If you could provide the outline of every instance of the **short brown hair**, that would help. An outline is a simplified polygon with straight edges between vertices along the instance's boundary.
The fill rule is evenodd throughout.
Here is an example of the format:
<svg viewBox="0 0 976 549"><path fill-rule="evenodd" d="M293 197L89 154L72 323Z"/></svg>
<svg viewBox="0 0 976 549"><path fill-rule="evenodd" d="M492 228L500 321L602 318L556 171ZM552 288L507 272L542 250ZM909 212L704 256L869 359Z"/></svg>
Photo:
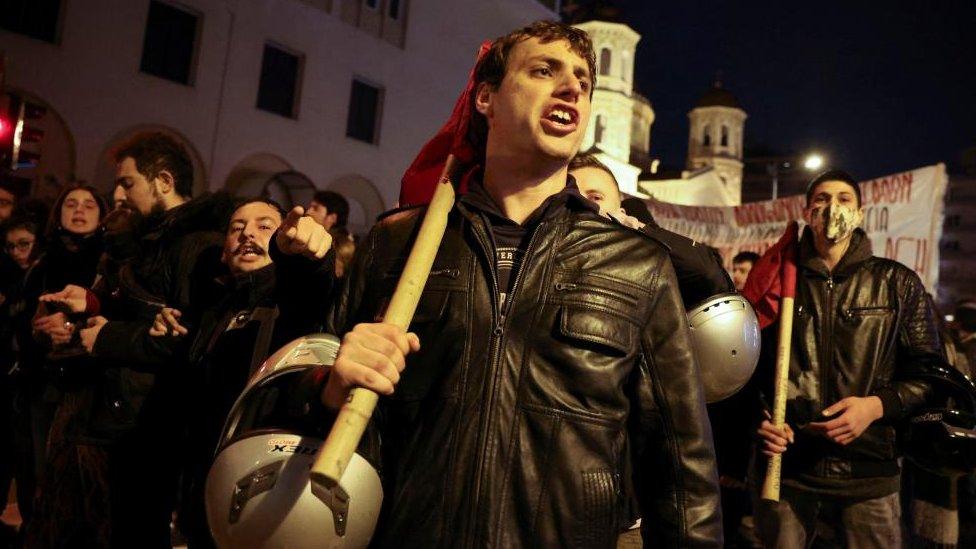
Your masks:
<svg viewBox="0 0 976 549"><path fill-rule="evenodd" d="M619 183L611 170L592 153L579 153L570 162L569 167L569 171L590 167L599 169L609 174L619 193Z"/></svg>
<svg viewBox="0 0 976 549"><path fill-rule="evenodd" d="M596 84L596 59L591 40L585 31L566 24L553 21L540 20L518 29L494 40L489 50L475 68L474 85L475 92L471 98L471 116L468 138L482 157L487 140L487 122L484 116L474 108L478 88L484 82L493 90L497 90L507 72L507 64L511 50L517 44L530 38L536 38L544 44L563 39L569 44L570 50L587 61L591 84L589 92L591 97Z"/></svg>
<svg viewBox="0 0 976 549"><path fill-rule="evenodd" d="M335 228L342 228L346 226L350 208L347 200L340 194L333 191L324 190L322 191L317 191L313 196L312 200L324 206L327 210L327 214L336 214L336 219Z"/></svg>
<svg viewBox="0 0 976 549"><path fill-rule="evenodd" d="M186 148L175 139L161 132L145 132L134 136L114 152L114 158L117 163L121 163L127 156L133 158L138 172L151 182L163 170L168 171L174 179L176 193L185 198L192 197L193 179L193 166Z"/></svg>
<svg viewBox="0 0 976 549"><path fill-rule="evenodd" d="M851 187L856 197L858 209L862 206L862 196L860 187L857 181L852 175L847 172L842 170L832 169L821 173L811 180L806 189L806 204L809 208L814 192L819 184L830 181L839 181L845 183Z"/></svg>

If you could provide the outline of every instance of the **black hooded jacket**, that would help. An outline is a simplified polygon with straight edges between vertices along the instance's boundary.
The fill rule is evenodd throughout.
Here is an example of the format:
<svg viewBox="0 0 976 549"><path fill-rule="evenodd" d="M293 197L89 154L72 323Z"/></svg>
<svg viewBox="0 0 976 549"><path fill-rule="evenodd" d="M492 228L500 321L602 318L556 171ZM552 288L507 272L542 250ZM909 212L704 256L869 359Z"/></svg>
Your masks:
<svg viewBox="0 0 976 549"><path fill-rule="evenodd" d="M131 428L154 384L160 355L152 348L140 348L135 345L162 306L178 308L191 318L219 295L215 290L214 281L224 270L220 260L223 238L223 229L233 209L233 198L225 193L203 195L157 216L146 219L135 231L137 253L120 267L118 274L118 285L113 288L105 288L100 296L104 307L112 311L109 322L103 326L95 342L93 354L104 367L103 382L92 416L91 435L97 439L111 439Z"/></svg>
<svg viewBox="0 0 976 549"><path fill-rule="evenodd" d="M844 496L880 497L897 490L898 469L894 423L926 400L931 390L927 383L913 380L912 373L928 364L944 362L937 321L919 276L901 263L872 255L870 240L862 230L855 230L849 249L833 270L829 272L813 246L813 234L807 227L800 242L786 419L796 432L796 440L784 455L783 476L785 484L825 494ZM882 402L885 416L871 424L860 437L844 447L802 428L810 422L825 421L822 410L846 397L878 396ZM774 371L778 321L763 332L764 343L757 374L769 382ZM879 478L894 479L890 482L875 482ZM771 385L764 389L771 395Z"/></svg>

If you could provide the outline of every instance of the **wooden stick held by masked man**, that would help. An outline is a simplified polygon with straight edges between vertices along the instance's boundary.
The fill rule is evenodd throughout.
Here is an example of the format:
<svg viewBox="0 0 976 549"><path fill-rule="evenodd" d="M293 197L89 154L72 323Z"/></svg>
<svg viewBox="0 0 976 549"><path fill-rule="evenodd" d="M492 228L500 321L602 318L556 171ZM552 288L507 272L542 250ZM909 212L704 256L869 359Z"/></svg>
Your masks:
<svg viewBox="0 0 976 549"><path fill-rule="evenodd" d="M774 401L770 419L777 430L787 428L785 420L791 345L796 284L796 249L798 226L797 222L791 222L776 245L768 251L754 267L755 274L751 274L742 293L757 309L761 328L766 328L778 318L779 324L774 379ZM769 456L766 475L761 492L763 500L779 501L782 460L782 453Z"/></svg>

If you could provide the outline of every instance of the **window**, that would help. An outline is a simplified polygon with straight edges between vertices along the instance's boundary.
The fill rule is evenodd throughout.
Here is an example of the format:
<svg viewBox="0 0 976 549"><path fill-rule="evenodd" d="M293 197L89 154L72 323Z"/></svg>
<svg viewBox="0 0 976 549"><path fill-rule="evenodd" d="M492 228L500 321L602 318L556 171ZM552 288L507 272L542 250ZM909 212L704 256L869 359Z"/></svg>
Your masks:
<svg viewBox="0 0 976 549"><path fill-rule="evenodd" d="M702 140L702 145L708 148L711 144L710 125L705 125L703 129Z"/></svg>
<svg viewBox="0 0 976 549"><path fill-rule="evenodd" d="M297 118L298 91L300 87L300 80L302 64L302 57L269 43L264 46L257 102L257 108L291 118Z"/></svg>
<svg viewBox="0 0 976 549"><path fill-rule="evenodd" d="M400 0L388 0L388 17L395 20L399 19L400 15Z"/></svg>
<svg viewBox="0 0 976 549"><path fill-rule="evenodd" d="M52 43L57 43L61 0L3 0L3 7L0 11L0 28L40 40Z"/></svg>
<svg viewBox="0 0 976 549"><path fill-rule="evenodd" d="M600 54L599 75L610 75L611 57L611 50L605 47L601 49Z"/></svg>
<svg viewBox="0 0 976 549"><path fill-rule="evenodd" d="M382 105L382 89L358 80L354 79L352 83L346 133L347 136L361 141L374 144L378 143L379 123Z"/></svg>
<svg viewBox="0 0 976 549"><path fill-rule="evenodd" d="M720 145L723 147L728 147L729 141L729 129L727 125L722 125L721 130Z"/></svg>
<svg viewBox="0 0 976 549"><path fill-rule="evenodd" d="M605 130L605 123L603 115L597 115L596 120L594 136L594 143L598 144L602 143L603 134Z"/></svg>
<svg viewBox="0 0 976 549"><path fill-rule="evenodd" d="M150 4L145 33L140 71L183 84L190 84L199 17L194 14L164 3L153 0Z"/></svg>

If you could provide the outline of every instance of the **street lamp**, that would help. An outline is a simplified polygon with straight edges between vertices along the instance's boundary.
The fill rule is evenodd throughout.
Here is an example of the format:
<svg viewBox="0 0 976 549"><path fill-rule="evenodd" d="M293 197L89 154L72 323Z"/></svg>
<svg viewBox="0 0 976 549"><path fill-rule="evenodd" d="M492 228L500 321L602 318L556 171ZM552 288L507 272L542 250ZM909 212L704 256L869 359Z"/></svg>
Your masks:
<svg viewBox="0 0 976 549"><path fill-rule="evenodd" d="M804 161L804 166L807 170L814 171L820 169L824 165L824 161L823 157L816 153L812 153L807 156Z"/></svg>
<svg viewBox="0 0 976 549"><path fill-rule="evenodd" d="M784 161L780 159L776 161L767 163L767 173L772 177L772 200L778 199L778 181L780 169L790 169L793 164L789 161ZM822 168L825 163L824 159L820 154L814 153L810 153L803 158L802 166L809 171L816 171Z"/></svg>

